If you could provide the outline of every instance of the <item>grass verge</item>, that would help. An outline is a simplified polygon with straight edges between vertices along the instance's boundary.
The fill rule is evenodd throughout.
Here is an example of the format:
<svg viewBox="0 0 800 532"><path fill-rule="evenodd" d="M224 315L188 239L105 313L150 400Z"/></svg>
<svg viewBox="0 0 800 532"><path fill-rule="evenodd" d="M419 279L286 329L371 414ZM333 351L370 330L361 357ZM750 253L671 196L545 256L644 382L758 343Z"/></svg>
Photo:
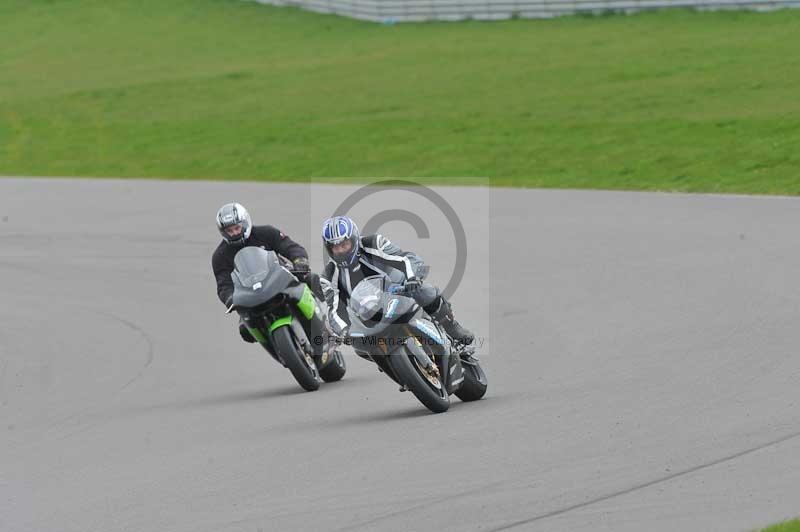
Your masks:
<svg viewBox="0 0 800 532"><path fill-rule="evenodd" d="M784 522L784 523L775 524L763 529L761 532L800 532L800 519L795 519L793 520Z"/></svg>
<svg viewBox="0 0 800 532"><path fill-rule="evenodd" d="M667 11L633 16L569 17L554 20L409 24L386 26L233 0L5 0L0 7L0 174L190 178L208 179L357 181L390 176L414 177L428 183L475 183L468 176L489 176L494 185L784 194L800 193L800 9L768 13Z"/></svg>

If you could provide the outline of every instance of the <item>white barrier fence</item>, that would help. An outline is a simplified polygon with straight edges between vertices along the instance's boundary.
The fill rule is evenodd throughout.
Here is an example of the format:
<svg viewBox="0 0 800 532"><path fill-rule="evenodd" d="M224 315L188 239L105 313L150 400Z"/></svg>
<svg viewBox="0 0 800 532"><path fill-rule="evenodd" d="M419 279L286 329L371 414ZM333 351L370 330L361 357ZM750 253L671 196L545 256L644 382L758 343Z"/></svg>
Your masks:
<svg viewBox="0 0 800 532"><path fill-rule="evenodd" d="M321 13L330 13L358 19L380 22L402 22L440 20L499 20L513 18L545 18L582 12L599 13L609 11L628 12L679 7L705 10L744 9L765 11L783 8L800 8L800 0L568 0L335 0L255 0L259 3L277 5L290 5Z"/></svg>

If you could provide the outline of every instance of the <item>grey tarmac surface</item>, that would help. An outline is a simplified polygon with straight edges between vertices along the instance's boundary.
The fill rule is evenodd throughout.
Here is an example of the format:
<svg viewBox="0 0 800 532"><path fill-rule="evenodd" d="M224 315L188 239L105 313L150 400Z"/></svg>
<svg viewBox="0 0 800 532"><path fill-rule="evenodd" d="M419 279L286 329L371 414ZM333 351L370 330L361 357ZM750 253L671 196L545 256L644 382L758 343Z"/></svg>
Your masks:
<svg viewBox="0 0 800 532"><path fill-rule="evenodd" d="M387 530L744 531L800 514L800 199L606 192L436 188L462 215L469 242L468 269L453 301L459 319L479 334L491 388L483 401L467 405L455 399L448 413L433 416L368 363L348 353L346 379L307 394L260 348L242 343L215 294L209 258L218 241L212 215L222 203L236 199L249 207L257 223L274 223L310 249L315 266L322 261L317 236L322 205L344 198L354 187L194 182L0 179L0 531L158 531ZM418 249L433 267L433 280L444 283L454 249L441 241L414 242L411 231L392 221L385 231L402 246Z"/></svg>

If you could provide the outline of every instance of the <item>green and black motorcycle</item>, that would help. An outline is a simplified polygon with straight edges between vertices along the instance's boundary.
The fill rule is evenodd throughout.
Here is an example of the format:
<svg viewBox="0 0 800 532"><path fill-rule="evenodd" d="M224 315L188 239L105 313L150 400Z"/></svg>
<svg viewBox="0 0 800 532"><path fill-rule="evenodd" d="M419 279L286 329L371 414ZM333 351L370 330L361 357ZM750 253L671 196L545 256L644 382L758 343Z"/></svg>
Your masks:
<svg viewBox="0 0 800 532"><path fill-rule="evenodd" d="M298 280L278 254L258 247L245 247L237 253L234 259L234 270L231 275L234 286L232 304L227 312L238 311L253 337L283 366L289 369L301 387L308 391L318 390L321 381L330 382L341 380L346 371L345 361L332 339L327 321L327 314L306 284Z"/></svg>

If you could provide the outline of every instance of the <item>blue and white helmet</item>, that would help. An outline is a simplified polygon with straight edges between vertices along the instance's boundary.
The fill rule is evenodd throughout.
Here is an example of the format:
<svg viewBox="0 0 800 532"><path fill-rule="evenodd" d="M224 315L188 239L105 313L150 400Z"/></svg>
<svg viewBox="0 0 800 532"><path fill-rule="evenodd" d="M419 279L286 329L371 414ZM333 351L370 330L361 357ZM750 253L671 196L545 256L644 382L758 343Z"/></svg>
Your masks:
<svg viewBox="0 0 800 532"><path fill-rule="evenodd" d="M217 227L222 237L228 244L235 245L243 245L250 236L252 228L252 222L249 213L241 204L235 203L229 203L222 206L218 211L216 217L216 221Z"/></svg>
<svg viewBox="0 0 800 532"><path fill-rule="evenodd" d="M326 220L323 225L322 232L322 237L327 253L340 267L347 268L351 268L357 264L360 247L360 234L358 228L351 218L345 216L336 216ZM346 241L350 241L351 245L348 251L334 252L334 247L342 244Z"/></svg>

